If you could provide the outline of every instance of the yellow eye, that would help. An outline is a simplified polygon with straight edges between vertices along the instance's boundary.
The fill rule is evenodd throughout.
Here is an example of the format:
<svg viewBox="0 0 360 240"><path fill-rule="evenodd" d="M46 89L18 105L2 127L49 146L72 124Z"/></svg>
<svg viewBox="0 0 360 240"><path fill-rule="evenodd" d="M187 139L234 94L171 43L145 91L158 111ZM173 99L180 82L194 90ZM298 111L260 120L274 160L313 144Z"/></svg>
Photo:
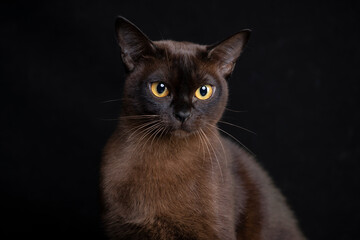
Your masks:
<svg viewBox="0 0 360 240"><path fill-rule="evenodd" d="M160 82L153 82L155 83L151 83L151 90L153 94L157 97L164 97L168 95L169 95L169 91L164 83Z"/></svg>
<svg viewBox="0 0 360 240"><path fill-rule="evenodd" d="M212 96L213 90L212 86L209 85L205 85L201 87L196 90L195 95L198 99L203 100L209 99Z"/></svg>

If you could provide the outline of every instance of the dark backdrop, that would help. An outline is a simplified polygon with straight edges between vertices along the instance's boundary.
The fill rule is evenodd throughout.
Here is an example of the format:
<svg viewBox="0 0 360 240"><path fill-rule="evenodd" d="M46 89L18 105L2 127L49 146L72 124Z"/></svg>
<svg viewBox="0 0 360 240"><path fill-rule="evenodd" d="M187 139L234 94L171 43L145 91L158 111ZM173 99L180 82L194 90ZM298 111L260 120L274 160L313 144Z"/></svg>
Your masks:
<svg viewBox="0 0 360 240"><path fill-rule="evenodd" d="M231 91L229 108L242 112L228 111L223 120L243 126L257 133L256 135L229 126L221 125L252 150L286 196L299 219L300 225L309 239L359 239L359 172L360 168L359 121L359 35L359 7L356 1L320 1L316 2L264 1L156 1L53 1L18 3L3 0L0 7L1 31L0 43L1 53L0 97L1 101L0 217L2 221L0 239L16 239L22 235L46 239L64 238L93 239L104 239L99 219L98 183L101 152L106 141L115 128L120 106L124 72L114 34L114 18L120 14L131 20L154 40L167 39L184 40L207 44L216 42L244 28L253 29L249 44L239 61L230 84Z"/></svg>

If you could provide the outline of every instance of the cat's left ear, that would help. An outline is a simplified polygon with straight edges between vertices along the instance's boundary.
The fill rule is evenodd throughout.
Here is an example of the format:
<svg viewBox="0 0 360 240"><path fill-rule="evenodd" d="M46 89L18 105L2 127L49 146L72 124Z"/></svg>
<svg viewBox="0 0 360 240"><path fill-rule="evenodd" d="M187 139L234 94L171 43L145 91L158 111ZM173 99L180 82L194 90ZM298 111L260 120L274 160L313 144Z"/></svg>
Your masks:
<svg viewBox="0 0 360 240"><path fill-rule="evenodd" d="M218 68L220 73L226 78L231 74L234 68L236 62L239 57L251 34L251 30L245 29L218 43L214 45L208 46L207 50L208 52L208 57L210 60L215 62Z"/></svg>

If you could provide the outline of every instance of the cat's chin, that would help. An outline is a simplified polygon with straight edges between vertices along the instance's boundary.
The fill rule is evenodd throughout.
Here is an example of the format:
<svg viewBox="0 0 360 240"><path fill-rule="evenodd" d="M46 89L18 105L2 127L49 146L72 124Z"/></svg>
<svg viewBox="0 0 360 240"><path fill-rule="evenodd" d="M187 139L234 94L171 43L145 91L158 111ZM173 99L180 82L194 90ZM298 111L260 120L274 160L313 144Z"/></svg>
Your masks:
<svg viewBox="0 0 360 240"><path fill-rule="evenodd" d="M183 138L187 137L193 134L192 132L187 131L180 129L179 129L172 131L171 134L176 137Z"/></svg>

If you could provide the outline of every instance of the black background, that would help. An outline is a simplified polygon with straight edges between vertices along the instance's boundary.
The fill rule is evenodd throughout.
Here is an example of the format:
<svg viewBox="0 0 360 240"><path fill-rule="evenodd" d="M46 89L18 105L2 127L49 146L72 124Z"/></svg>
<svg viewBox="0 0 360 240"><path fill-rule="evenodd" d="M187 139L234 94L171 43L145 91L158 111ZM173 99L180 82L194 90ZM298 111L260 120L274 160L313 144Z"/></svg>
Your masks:
<svg viewBox="0 0 360 240"><path fill-rule="evenodd" d="M296 1L194 1L166 1L53 1L18 3L4 0L0 7L1 29L0 47L1 71L0 80L1 102L0 217L2 221L0 239L16 239L22 235L46 239L64 238L95 239L105 238L98 218L100 213L98 188L99 168L102 148L115 127L121 103L115 100L121 97L124 73L114 34L114 20L117 15L123 15L135 23L153 40L168 39L191 41L204 44L214 43L244 28L253 29L249 44L240 59L230 83L230 95L229 108L243 112L228 111L223 120L248 128L258 134L254 135L231 126L219 125L230 132L257 155L259 161L268 171L284 194L298 217L301 227L309 239L359 239L359 172L360 168L359 121L359 56L359 7L356 1L322 1L312 2Z"/></svg>

